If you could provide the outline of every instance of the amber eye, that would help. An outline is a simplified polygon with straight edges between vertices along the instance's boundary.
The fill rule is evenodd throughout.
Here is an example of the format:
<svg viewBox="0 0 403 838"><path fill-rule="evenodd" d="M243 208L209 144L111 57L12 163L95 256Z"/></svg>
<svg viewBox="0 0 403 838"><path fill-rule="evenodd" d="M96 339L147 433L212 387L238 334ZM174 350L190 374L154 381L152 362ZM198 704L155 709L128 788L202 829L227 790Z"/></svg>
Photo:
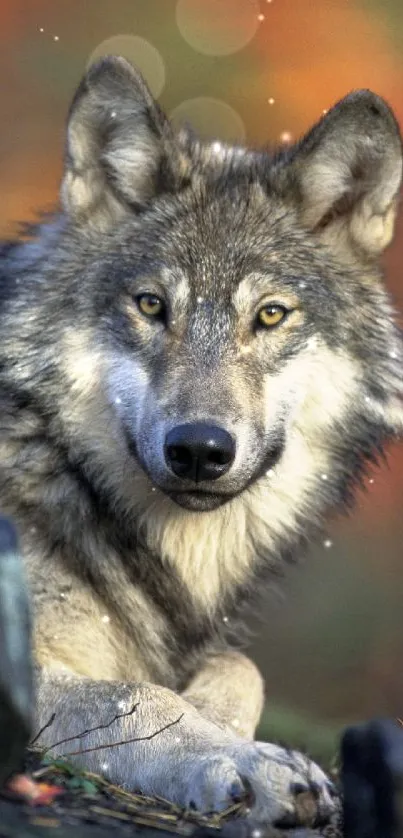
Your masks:
<svg viewBox="0 0 403 838"><path fill-rule="evenodd" d="M136 301L139 309L142 314L150 318L162 319L165 312L165 303L157 296L150 293L144 293L136 297Z"/></svg>
<svg viewBox="0 0 403 838"><path fill-rule="evenodd" d="M267 304L261 308L257 315L257 326L268 329L278 325L286 317L288 313L287 309L281 305L273 304Z"/></svg>

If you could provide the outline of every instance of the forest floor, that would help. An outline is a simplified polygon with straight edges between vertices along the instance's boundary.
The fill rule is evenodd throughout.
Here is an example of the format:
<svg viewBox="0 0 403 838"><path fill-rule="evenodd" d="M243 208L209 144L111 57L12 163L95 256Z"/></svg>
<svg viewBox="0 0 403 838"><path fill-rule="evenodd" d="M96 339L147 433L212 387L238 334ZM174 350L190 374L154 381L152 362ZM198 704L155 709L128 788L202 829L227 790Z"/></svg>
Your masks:
<svg viewBox="0 0 403 838"><path fill-rule="evenodd" d="M118 838L139 835L149 838L171 838L176 835L186 838L281 838L341 838L340 817L336 817L331 825L319 830L304 828L294 830L256 829L248 821L242 804L236 804L221 815L203 816L193 811L186 811L163 800L132 793L112 785L102 777L78 769L63 760L53 761L36 751L29 751L24 774L18 775L0 795L0 838ZM306 799L299 801L305 812L314 812L314 801Z"/></svg>

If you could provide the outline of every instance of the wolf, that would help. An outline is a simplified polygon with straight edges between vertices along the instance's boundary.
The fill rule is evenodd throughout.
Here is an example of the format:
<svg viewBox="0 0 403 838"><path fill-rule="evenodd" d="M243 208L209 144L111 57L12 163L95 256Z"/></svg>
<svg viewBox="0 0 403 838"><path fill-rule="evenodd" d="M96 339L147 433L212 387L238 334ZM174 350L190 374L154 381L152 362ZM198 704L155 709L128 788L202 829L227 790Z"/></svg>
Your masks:
<svg viewBox="0 0 403 838"><path fill-rule="evenodd" d="M402 172L402 144L396 119L386 102L368 90L353 92L340 101L295 145L274 153L202 140L189 129L174 130L140 75L125 59L109 56L89 68L74 97L68 117L60 208L18 240L3 243L0 262L0 509L16 522L32 600L39 742L118 783L204 811L222 811L235 800L245 801L255 822L299 823L298 794L305 789L315 795L317 818L326 818L334 807L332 786L321 769L298 752L253 740L264 699L262 677L244 651L244 618L259 594L320 529L327 514L348 507L367 466L403 428L402 341L392 303L382 281L379 257L392 238Z"/></svg>

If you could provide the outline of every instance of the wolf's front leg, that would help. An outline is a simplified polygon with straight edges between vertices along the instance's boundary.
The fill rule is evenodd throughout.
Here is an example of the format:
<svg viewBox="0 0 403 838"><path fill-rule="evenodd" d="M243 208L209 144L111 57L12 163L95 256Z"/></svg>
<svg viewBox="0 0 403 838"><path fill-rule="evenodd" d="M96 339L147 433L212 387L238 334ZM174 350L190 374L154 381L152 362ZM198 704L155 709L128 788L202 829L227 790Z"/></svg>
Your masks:
<svg viewBox="0 0 403 838"><path fill-rule="evenodd" d="M222 654L212 655L206 658L204 664L183 693L183 697L199 710L204 717L224 726L239 736L252 740L262 712L264 701L264 685L262 676L254 663L241 653L234 651L229 651Z"/></svg>
<svg viewBox="0 0 403 838"><path fill-rule="evenodd" d="M71 758L87 769L106 774L115 783L186 803L186 777L192 765L206 749L220 748L231 742L231 736L204 719L190 704L170 690L153 684L135 684L104 680L98 681L74 675L60 669L38 669L37 687L38 729L43 731L38 741L39 746L45 745L50 751Z"/></svg>
<svg viewBox="0 0 403 838"><path fill-rule="evenodd" d="M255 821L273 823L286 819L292 823L299 823L295 805L295 789L306 784L306 764L280 748L255 744L236 737L232 732L204 718L188 701L165 688L150 684L124 684L77 677L62 671L41 671L38 681L39 725L44 726L54 711L55 719L42 733L38 743L49 747L51 751L68 756L91 770L106 773L112 781L146 793L159 795L186 807L194 806L203 811L220 811L247 794ZM328 813L332 807L324 774L318 774L321 813Z"/></svg>
<svg viewBox="0 0 403 838"><path fill-rule="evenodd" d="M240 741L236 742L234 754L239 747L237 759L242 763L243 770L240 774L244 781L252 776L254 780L253 787L264 786L267 781L267 771L269 769L271 788L277 787L278 797L282 799L289 815L284 819L291 822L296 820L296 802L286 789L290 770L299 774L303 781L294 781L295 792L311 791L317 802L317 819L326 818L332 807L333 787L322 770L313 762L298 752L262 742L251 743L262 712L264 701L264 685L262 676L254 663L241 653L234 651L227 652L207 657L203 666L191 681L182 695L206 718L222 726L223 730L229 731L244 739L244 748L240 747ZM199 804L203 809L203 798L199 798ZM219 785L218 770L215 782ZM243 786L249 786L247 780Z"/></svg>

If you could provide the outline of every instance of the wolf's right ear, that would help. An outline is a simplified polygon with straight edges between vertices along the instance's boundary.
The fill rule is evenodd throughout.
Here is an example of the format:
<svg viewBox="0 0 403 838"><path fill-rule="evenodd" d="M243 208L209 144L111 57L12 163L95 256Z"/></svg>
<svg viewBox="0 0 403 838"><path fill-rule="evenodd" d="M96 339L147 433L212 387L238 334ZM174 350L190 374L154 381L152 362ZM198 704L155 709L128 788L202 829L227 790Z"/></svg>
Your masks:
<svg viewBox="0 0 403 838"><path fill-rule="evenodd" d="M103 228L122 216L129 208L138 207L145 203L159 191L166 189L173 190L184 169L175 146L170 125L141 76L125 59L111 56L102 59L91 67L82 81L72 103L68 119L65 170L61 193L63 207L70 216Z"/></svg>
<svg viewBox="0 0 403 838"><path fill-rule="evenodd" d="M392 111L383 99L368 90L351 93L334 106L286 156L282 174L288 191L293 197L302 225L345 257L353 252L355 258L376 258L391 241L397 209L397 198L402 176L402 144L398 125Z"/></svg>

